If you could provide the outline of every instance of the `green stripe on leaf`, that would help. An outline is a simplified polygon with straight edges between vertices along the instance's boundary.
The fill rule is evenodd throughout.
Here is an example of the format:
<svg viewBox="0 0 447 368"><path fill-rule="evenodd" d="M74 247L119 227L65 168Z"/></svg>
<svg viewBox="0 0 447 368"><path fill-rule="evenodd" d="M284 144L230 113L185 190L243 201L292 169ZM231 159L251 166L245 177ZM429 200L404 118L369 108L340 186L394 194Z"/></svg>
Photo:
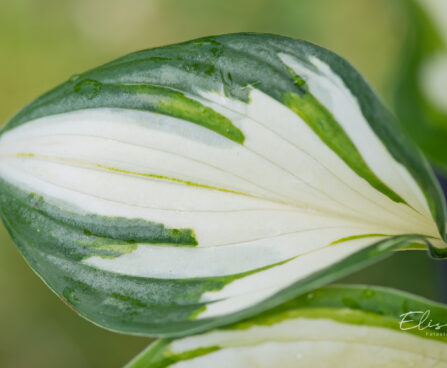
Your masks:
<svg viewBox="0 0 447 368"><path fill-rule="evenodd" d="M70 88L71 83L64 85L65 90L57 101L50 100L50 105L36 106L32 112L32 120L45 116L83 109L103 107L121 108L154 112L174 117L197 124L213 131L237 143L242 144L244 140L244 135L230 120L212 109L193 99L187 97L179 91L164 87L148 84L120 84L104 83L90 79L84 79ZM24 120L17 118L15 123L3 129L3 133Z"/></svg>
<svg viewBox="0 0 447 368"><path fill-rule="evenodd" d="M289 92L284 95L284 103L302 118L323 141L335 152L359 175L366 180L375 188L396 202L406 203L402 198L383 183L368 166L355 146L343 129L328 110L309 92L305 91L301 95L296 93Z"/></svg>
<svg viewBox="0 0 447 368"><path fill-rule="evenodd" d="M75 253L83 254L84 259L93 250L107 249L107 244L115 247L115 253L119 248L127 253L134 248L135 243L143 243L176 246L196 246L198 242L192 229L183 229L167 228L162 224L148 221L137 218L133 219L101 216L93 214L84 214L75 212L70 206L66 207L61 203L57 205L51 204L42 197L33 193L27 193L3 181L0 185L2 189L0 193L0 201L5 215L11 214L9 221L15 221L22 234L34 234L42 236L50 236L53 241L42 242L47 247L51 247L55 240L62 245L54 248L54 252L59 252L63 245L73 244ZM80 247L75 246L76 242Z"/></svg>

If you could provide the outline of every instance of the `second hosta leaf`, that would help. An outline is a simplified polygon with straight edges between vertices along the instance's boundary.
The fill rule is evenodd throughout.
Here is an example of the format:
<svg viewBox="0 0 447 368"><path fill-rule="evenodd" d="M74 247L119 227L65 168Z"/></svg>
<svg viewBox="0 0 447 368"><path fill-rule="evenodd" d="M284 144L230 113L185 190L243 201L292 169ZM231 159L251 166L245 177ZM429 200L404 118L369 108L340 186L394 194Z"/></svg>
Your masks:
<svg viewBox="0 0 447 368"><path fill-rule="evenodd" d="M406 368L410 367L425 368L447 368L447 348L446 325L447 307L419 297L390 289L360 286L329 286L308 293L250 319L204 333L177 339L161 339L151 345L128 364L125 368L262 368L359 368Z"/></svg>
<svg viewBox="0 0 447 368"><path fill-rule="evenodd" d="M419 153L404 140L387 110L352 66L333 53L308 43L273 35L237 34L195 40L185 43L134 53L75 77L31 103L10 120L0 135L0 194L2 219L30 265L59 296L86 318L108 329L144 335L177 335L195 332L250 316L373 262L392 250L426 242L434 255L445 255L444 203L432 173Z"/></svg>

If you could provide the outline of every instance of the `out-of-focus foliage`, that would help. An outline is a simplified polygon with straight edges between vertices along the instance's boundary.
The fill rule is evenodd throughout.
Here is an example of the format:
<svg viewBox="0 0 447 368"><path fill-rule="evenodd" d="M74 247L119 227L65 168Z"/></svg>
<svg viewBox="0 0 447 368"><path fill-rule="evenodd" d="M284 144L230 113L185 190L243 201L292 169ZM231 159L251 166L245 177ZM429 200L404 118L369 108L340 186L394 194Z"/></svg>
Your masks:
<svg viewBox="0 0 447 368"><path fill-rule="evenodd" d="M396 112L410 135L419 145L429 158L438 166L445 171L447 170L447 92L446 88L447 80L447 2L443 0L401 0L397 2L402 12L408 16L408 31L406 35L406 39L396 66L396 82L394 94L394 103Z"/></svg>
<svg viewBox="0 0 447 368"><path fill-rule="evenodd" d="M407 26L405 14L389 6L388 0L142 0L0 0L0 123L5 122L18 108L75 73L80 72L132 51L181 41L205 35L233 32L250 31L277 33L314 42L337 52L353 63L383 95L386 91L405 37ZM149 340L113 334L96 327L80 319L60 302L36 277L20 256L2 226L0 233L0 288L1 292L0 313L0 367L67 367L118 367L148 344ZM393 286L435 299L439 299L435 277L436 268L423 253L407 253L396 255L377 266L349 278L349 282L367 282Z"/></svg>
<svg viewBox="0 0 447 368"><path fill-rule="evenodd" d="M71 74L82 71L132 51L191 39L205 35L247 31L275 33L308 40L333 50L342 55L360 69L367 78L383 91L402 36L393 29L395 17L381 0L341 0L336 2L329 0L242 0L191 0L187 1L169 0L39 0L2 0L0 4L0 76L1 80L0 99L0 121L4 122L25 103L44 91L66 79Z"/></svg>

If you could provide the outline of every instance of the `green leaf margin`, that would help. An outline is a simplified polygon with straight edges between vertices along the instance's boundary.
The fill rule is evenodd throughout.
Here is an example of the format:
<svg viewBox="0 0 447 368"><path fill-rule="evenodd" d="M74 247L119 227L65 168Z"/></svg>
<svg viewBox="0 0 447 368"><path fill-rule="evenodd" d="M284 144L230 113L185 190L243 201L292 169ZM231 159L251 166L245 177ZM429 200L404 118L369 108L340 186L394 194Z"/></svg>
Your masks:
<svg viewBox="0 0 447 368"><path fill-rule="evenodd" d="M221 328L221 330L237 330L249 328L255 325L270 326L285 319L302 317L307 318L328 318L338 322L356 325L364 325L391 329L420 336L425 338L443 342L447 344L447 338L432 326L423 330L416 328L405 331L400 330L401 315L413 311L423 311L430 310L430 319L442 323L447 319L447 306L433 301L404 292L382 287L363 285L332 285L323 288L317 289L249 319ZM163 368L180 361L187 360L219 350L220 346L205 346L201 348L179 354L172 353L169 349L170 343L175 339L161 339L153 343L127 364L125 368ZM417 323L408 323L408 326L417 326Z"/></svg>

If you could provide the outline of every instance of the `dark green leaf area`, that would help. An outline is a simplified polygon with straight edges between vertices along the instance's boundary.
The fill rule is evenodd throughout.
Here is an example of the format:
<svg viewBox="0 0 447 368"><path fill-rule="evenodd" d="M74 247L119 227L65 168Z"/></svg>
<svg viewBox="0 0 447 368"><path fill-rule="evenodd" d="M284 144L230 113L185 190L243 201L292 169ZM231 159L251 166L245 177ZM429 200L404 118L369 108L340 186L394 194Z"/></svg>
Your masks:
<svg viewBox="0 0 447 368"><path fill-rule="evenodd" d="M445 305L435 303L421 297L417 297L408 293L376 286L372 287L365 285L346 286L344 285L335 285L312 291L271 310L260 314L252 319L252 323L264 324L273 322L275 316L280 316L290 310L312 308L351 309L370 313L370 315L376 315L388 318L390 319L388 326L399 330L399 324L402 315L411 311L426 311L430 305L430 317L432 320L441 321L447 317L447 309ZM345 322L357 324L362 324L361 320L352 319L351 321L347 320ZM436 331L436 326L431 325L427 328L434 332ZM424 335L424 332L418 331L411 331L415 333Z"/></svg>
<svg viewBox="0 0 447 368"><path fill-rule="evenodd" d="M191 229L170 229L161 224L146 221L141 219L111 218L88 214L82 215L68 210L62 206L52 205L45 201L42 197L24 192L5 182L0 182L0 205L4 216L17 232L28 238L33 239L33 246L53 255L62 256L72 260L81 260L95 255L107 258L113 258L137 249L137 242L173 246L196 246L197 242Z"/></svg>
<svg viewBox="0 0 447 368"><path fill-rule="evenodd" d="M105 328L126 333L155 336L160 335L173 335L201 328L207 321L195 321L191 318L204 308L204 303L199 301L204 292L219 290L232 281L249 273L209 278L181 279L170 279L132 276L105 271L82 263L84 259L93 256L112 258L131 252L137 248L135 241L116 240L110 237L100 237L98 233L108 231L112 234L126 238L131 230L126 226L112 230L95 223L96 217L69 217L64 209L50 205L36 195L28 194L5 182L0 182L0 204L2 220L24 257L33 269L54 292L84 317ZM177 239L190 239L184 233L181 237L176 233ZM83 226L79 226L81 220Z"/></svg>

